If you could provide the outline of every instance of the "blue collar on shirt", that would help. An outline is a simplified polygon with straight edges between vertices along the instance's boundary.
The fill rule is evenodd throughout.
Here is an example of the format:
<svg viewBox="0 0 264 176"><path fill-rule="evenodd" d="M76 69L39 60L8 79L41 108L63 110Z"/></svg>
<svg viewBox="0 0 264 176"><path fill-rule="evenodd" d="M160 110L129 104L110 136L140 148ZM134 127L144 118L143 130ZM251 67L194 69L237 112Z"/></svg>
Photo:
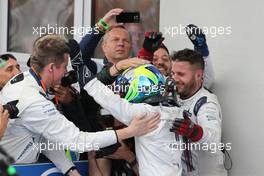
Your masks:
<svg viewBox="0 0 264 176"><path fill-rule="evenodd" d="M39 76L34 72L32 68L30 68L29 71L30 73L34 78L37 82L40 87L42 87L41 81L41 77Z"/></svg>

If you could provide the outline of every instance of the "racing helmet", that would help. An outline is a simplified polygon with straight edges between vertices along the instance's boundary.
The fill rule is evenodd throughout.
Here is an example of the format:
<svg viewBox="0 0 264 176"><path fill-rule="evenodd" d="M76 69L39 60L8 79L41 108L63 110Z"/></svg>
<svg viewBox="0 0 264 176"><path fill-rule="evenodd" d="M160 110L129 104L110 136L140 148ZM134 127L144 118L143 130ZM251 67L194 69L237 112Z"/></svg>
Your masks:
<svg viewBox="0 0 264 176"><path fill-rule="evenodd" d="M119 87L119 93L121 97L126 99L127 100L132 103L140 103L149 98L155 96L160 95L160 94L163 88L164 90L164 85L165 81L163 76L160 72L154 65L150 64L146 64L136 67L132 67L126 70L117 78L116 83L115 85Z"/></svg>

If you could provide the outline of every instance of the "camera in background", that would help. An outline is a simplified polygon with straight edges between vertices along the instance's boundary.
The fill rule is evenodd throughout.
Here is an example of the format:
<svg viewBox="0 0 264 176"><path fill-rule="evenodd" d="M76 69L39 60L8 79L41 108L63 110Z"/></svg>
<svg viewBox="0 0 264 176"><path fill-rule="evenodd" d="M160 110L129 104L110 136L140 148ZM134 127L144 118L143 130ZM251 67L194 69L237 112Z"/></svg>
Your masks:
<svg viewBox="0 0 264 176"><path fill-rule="evenodd" d="M18 116L17 116L19 112L18 107L17 109L16 105L18 102L18 100L13 101L6 103L8 104L3 105L3 108L8 111L9 115L9 118L12 119L18 118Z"/></svg>
<svg viewBox="0 0 264 176"><path fill-rule="evenodd" d="M72 70L68 72L62 77L61 81L61 85L64 87L67 87L71 85L72 84L77 83L78 79L78 77L76 71Z"/></svg>

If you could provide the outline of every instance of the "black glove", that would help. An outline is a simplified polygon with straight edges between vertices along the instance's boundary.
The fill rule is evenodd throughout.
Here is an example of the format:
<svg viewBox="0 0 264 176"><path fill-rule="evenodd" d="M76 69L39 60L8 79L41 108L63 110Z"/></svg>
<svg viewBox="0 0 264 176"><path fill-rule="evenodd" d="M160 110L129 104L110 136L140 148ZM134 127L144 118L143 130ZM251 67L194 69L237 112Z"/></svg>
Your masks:
<svg viewBox="0 0 264 176"><path fill-rule="evenodd" d="M206 38L202 30L195 25L193 24L189 24L186 28L186 33L189 38L194 45L194 49L199 52L204 56L208 56L209 54L209 52L208 47L206 42Z"/></svg>
<svg viewBox="0 0 264 176"><path fill-rule="evenodd" d="M147 31L149 32L145 32L145 37L144 41L143 46L139 51L137 55L138 58L142 58L147 60L152 61L153 57L153 53L159 48L162 43L164 39L161 32L153 32Z"/></svg>
<svg viewBox="0 0 264 176"><path fill-rule="evenodd" d="M171 129L170 130L171 132L175 132L176 134L184 136L188 138L194 142L195 142L199 141L202 137L203 135L203 131L202 127L192 122L190 118L189 117L189 112L188 112L184 110L183 113L183 115L184 119L182 119L176 118Z"/></svg>
<svg viewBox="0 0 264 176"><path fill-rule="evenodd" d="M161 100L162 105L172 107L170 106L175 106L180 107L180 106L177 99L177 93L176 88L177 90L176 81L174 79L169 76L166 78L165 85L165 90L162 94L162 102Z"/></svg>
<svg viewBox="0 0 264 176"><path fill-rule="evenodd" d="M75 71L76 70L82 65L83 65L83 61L82 54L81 52L79 43L75 40L73 39L69 39L68 43L67 44L67 45L70 49L70 56L72 67L73 67Z"/></svg>
<svg viewBox="0 0 264 176"><path fill-rule="evenodd" d="M92 76L92 74L89 68L85 64L83 60L82 55L80 48L80 47L77 41L71 38L67 44L67 45L70 49L70 54L71 62L73 69L77 72L79 85L80 85L80 88L84 88L82 87L91 80Z"/></svg>
<svg viewBox="0 0 264 176"><path fill-rule="evenodd" d="M145 37L143 45L143 48L149 52L153 52L152 53L156 51L160 46L164 39L164 37L162 37L162 33L161 32L157 32L150 31L146 32L145 33Z"/></svg>
<svg viewBox="0 0 264 176"><path fill-rule="evenodd" d="M71 60L73 60L77 55L81 54L80 51L80 46L78 42L77 41L73 39L69 39L68 43L67 44L67 45L70 49L70 54L69 52Z"/></svg>

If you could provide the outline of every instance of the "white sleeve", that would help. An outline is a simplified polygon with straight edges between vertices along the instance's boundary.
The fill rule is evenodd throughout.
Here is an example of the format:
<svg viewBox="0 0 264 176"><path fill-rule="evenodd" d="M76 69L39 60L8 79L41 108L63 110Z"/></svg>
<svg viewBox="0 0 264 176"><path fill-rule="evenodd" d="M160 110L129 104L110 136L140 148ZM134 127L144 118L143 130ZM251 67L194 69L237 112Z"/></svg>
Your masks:
<svg viewBox="0 0 264 176"><path fill-rule="evenodd" d="M217 143L221 142L221 112L220 108L217 104L212 102L208 102L201 106L200 110L198 111L197 118L198 123L203 129L203 136L199 143L208 143L206 144L214 143L218 144Z"/></svg>
<svg viewBox="0 0 264 176"><path fill-rule="evenodd" d="M145 104L133 104L128 102L127 100L120 98L120 96L115 94L107 87L103 84L96 78L94 78L88 83L84 86L84 88L87 92L89 95L93 97L95 101L108 111L117 119L123 123L127 125L128 125L133 118L134 117L138 115L142 114L147 111L144 105Z"/></svg>
<svg viewBox="0 0 264 176"><path fill-rule="evenodd" d="M108 146L113 144L117 142L117 137L115 131L111 130L92 133L88 132L83 132L78 129L74 124L66 119L56 108L54 104L50 101L43 98L42 100L35 101L23 111L20 115L22 123L30 132L38 134L42 134L46 139L63 145L69 149L73 151L82 151L80 152L86 151L97 150L100 148Z"/></svg>
<svg viewBox="0 0 264 176"><path fill-rule="evenodd" d="M69 159L66 155L65 151L61 149L56 148L54 147L55 148L50 150L48 149L42 151L45 156L54 163L57 168L64 174L72 167L74 166L73 162L69 160ZM48 145L53 144L53 146L56 146L56 144L50 141L47 141L45 138L42 142Z"/></svg>
<svg viewBox="0 0 264 176"><path fill-rule="evenodd" d="M204 58L205 65L204 72L204 87L209 90L210 90L213 84L214 80L214 72L212 62L210 56L206 57L202 57Z"/></svg>

